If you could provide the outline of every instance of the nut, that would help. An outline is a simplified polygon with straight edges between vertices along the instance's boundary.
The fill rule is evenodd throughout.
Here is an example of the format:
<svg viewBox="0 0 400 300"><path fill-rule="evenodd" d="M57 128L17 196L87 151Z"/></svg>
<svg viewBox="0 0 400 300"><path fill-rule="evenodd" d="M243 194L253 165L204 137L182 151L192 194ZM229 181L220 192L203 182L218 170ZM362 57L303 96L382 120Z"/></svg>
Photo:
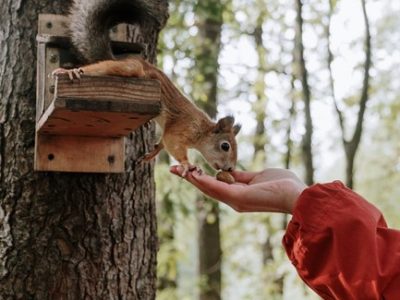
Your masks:
<svg viewBox="0 0 400 300"><path fill-rule="evenodd" d="M231 174L230 172L225 171L221 171L216 174L216 179L220 181L222 181L226 183L231 184L235 183L235 179L234 178Z"/></svg>

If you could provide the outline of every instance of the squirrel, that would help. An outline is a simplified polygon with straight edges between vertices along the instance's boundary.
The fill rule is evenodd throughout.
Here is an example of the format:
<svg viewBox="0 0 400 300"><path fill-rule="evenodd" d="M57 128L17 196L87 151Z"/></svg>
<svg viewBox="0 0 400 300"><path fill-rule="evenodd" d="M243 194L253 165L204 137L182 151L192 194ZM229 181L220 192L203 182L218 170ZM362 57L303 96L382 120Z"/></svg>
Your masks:
<svg viewBox="0 0 400 300"><path fill-rule="evenodd" d="M212 121L208 115L196 106L186 97L182 93L161 70L139 56L132 56L122 59L117 59L113 56L110 44L109 31L111 27L121 23L139 24L146 18L152 18L161 29L165 24L167 16L167 7L160 4L165 1L127 0L74 0L70 14L70 27L72 43L78 52L90 64L74 69L68 69L59 68L53 71L53 76L60 74L67 74L71 80L80 79L81 75L98 76L104 75L115 76L147 78L159 80L161 87L161 114L154 119L162 129L162 135L160 141L155 145L154 149L142 158L146 161L151 161L163 148L183 166L183 177L196 167L189 163L187 152L190 147L199 151L211 167L217 170L231 171L235 168L237 157L237 146L235 138L240 129L240 124L235 124L234 116L228 116L220 119L216 122Z"/></svg>

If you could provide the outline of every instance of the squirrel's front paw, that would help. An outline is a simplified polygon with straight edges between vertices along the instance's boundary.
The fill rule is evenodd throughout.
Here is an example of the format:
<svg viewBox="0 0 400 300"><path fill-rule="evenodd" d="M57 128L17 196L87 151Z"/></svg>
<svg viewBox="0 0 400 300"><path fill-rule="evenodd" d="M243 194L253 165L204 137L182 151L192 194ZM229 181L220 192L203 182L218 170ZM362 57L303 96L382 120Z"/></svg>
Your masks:
<svg viewBox="0 0 400 300"><path fill-rule="evenodd" d="M53 78L58 74L68 74L69 77L72 82L74 80L74 76L77 80L81 79L81 74L83 74L84 73L82 69L81 68L67 69L61 68L57 68L52 72L52 76Z"/></svg>
<svg viewBox="0 0 400 300"><path fill-rule="evenodd" d="M181 166L183 169L182 173L181 174L182 177L186 177L187 176L189 172L196 171L200 174L202 174L202 171L200 167L186 163L188 164L181 164Z"/></svg>

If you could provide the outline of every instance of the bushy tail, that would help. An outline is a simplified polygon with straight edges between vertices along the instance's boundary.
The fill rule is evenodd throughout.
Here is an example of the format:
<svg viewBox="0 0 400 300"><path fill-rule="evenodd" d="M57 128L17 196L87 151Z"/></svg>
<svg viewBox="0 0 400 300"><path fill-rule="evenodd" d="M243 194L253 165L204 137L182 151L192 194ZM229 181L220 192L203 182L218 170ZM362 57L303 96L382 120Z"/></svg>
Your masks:
<svg viewBox="0 0 400 300"><path fill-rule="evenodd" d="M160 29L164 26L168 16L168 7L167 1L163 0L147 1L149 0L75 0L72 6L70 16L70 26L72 43L87 62L93 62L101 60L112 59L113 57L110 45L109 30L114 26L120 23L140 24L145 20L151 18Z"/></svg>

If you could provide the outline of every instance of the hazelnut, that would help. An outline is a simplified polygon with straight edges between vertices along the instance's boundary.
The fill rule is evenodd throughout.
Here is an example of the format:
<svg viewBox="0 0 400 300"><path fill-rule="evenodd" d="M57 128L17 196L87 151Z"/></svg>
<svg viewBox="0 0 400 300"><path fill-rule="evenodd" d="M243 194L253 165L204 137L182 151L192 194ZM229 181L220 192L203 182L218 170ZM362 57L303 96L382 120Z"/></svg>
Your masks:
<svg viewBox="0 0 400 300"><path fill-rule="evenodd" d="M224 171L219 171L216 175L216 179L220 181L222 181L229 184L235 183L235 179L234 178L231 174L230 172Z"/></svg>

